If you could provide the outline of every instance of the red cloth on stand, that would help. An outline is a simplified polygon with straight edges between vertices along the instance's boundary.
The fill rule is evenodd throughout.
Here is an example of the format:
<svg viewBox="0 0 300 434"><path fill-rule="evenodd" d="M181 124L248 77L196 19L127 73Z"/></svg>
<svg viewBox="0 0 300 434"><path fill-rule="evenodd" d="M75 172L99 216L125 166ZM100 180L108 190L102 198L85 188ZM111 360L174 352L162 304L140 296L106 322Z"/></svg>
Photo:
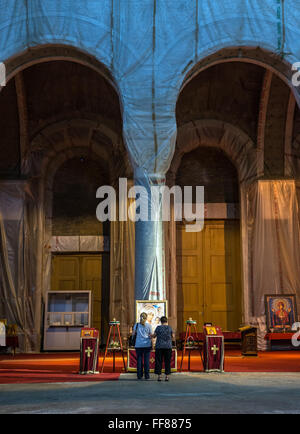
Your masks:
<svg viewBox="0 0 300 434"><path fill-rule="evenodd" d="M18 347L19 345L18 336L6 336L6 346L8 347L12 347L14 349Z"/></svg>
<svg viewBox="0 0 300 434"><path fill-rule="evenodd" d="M80 374L94 374L99 373L98 362L98 352L99 342L98 338L81 338L80 362Z"/></svg>
<svg viewBox="0 0 300 434"><path fill-rule="evenodd" d="M209 334L205 326L204 328L204 335L203 356L204 370L207 372L217 371L218 372L224 372L224 337L222 332L220 328L215 327L217 334Z"/></svg>
<svg viewBox="0 0 300 434"><path fill-rule="evenodd" d="M127 370L130 372L135 372L137 369L137 357L136 352L134 348L129 348L128 351L128 355ZM176 349L172 348L171 369L172 373L173 372L177 371L177 353ZM152 350L150 354L149 367L150 365L150 372L154 372L155 368L155 350ZM163 370L164 368L164 362L163 364Z"/></svg>
<svg viewBox="0 0 300 434"><path fill-rule="evenodd" d="M241 332L222 332L223 336L224 336L224 340L240 340L241 338ZM199 333L201 332L197 333L199 340L202 341L204 340L204 333ZM184 341L185 337L185 331L184 333L180 333L179 336L180 340ZM191 336L195 339L197 338L196 333L191 333Z"/></svg>
<svg viewBox="0 0 300 434"><path fill-rule="evenodd" d="M293 336L296 332L290 332L292 333L286 332L288 333L269 333L265 335L265 339L268 340L291 340Z"/></svg>

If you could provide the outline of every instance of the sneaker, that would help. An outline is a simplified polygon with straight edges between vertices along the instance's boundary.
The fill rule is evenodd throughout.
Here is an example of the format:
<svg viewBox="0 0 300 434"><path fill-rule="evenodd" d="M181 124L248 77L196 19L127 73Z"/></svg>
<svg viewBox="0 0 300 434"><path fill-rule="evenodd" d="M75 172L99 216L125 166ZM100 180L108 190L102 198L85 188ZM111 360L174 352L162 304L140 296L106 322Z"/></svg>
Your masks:
<svg viewBox="0 0 300 434"><path fill-rule="evenodd" d="M165 378L165 381L169 381L169 379L167 375Z"/></svg>

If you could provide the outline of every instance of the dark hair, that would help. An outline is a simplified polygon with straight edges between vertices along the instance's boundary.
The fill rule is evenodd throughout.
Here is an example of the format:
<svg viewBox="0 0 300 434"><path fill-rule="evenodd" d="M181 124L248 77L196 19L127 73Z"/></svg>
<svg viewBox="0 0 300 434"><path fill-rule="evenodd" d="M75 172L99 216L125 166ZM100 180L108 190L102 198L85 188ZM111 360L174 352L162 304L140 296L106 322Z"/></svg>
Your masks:
<svg viewBox="0 0 300 434"><path fill-rule="evenodd" d="M140 315L140 323L143 325L145 325L147 318L147 314L144 312L143 311Z"/></svg>
<svg viewBox="0 0 300 434"><path fill-rule="evenodd" d="M162 324L167 323L168 322L168 318L166 316L162 316L164 317L160 317L162 318L160 319Z"/></svg>

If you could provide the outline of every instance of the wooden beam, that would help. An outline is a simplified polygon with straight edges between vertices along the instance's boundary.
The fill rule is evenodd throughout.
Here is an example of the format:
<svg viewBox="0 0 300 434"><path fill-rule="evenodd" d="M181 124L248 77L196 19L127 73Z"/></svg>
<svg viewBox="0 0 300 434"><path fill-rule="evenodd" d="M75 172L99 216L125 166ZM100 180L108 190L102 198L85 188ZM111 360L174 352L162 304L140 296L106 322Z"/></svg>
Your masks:
<svg viewBox="0 0 300 434"><path fill-rule="evenodd" d="M24 171L24 161L27 151L29 147L28 119L28 113L26 93L25 85L24 81L23 72L19 72L15 77L15 86L16 90L17 100L19 119L20 143L20 149L21 165L20 163L21 171L21 175Z"/></svg>
<svg viewBox="0 0 300 434"><path fill-rule="evenodd" d="M284 156L285 160L284 165L285 163L284 172L285 176L290 177L294 177L294 172L292 168L292 147L293 133L294 119L296 103L295 97L292 91L290 93L288 105L286 118L285 133Z"/></svg>
<svg viewBox="0 0 300 434"><path fill-rule="evenodd" d="M266 70L264 76L261 92L259 107L258 122L257 136L257 140L258 158L259 158L257 168L258 171L257 176L263 176L264 172L264 153L265 133L265 129L267 112L272 78L273 74L270 70Z"/></svg>

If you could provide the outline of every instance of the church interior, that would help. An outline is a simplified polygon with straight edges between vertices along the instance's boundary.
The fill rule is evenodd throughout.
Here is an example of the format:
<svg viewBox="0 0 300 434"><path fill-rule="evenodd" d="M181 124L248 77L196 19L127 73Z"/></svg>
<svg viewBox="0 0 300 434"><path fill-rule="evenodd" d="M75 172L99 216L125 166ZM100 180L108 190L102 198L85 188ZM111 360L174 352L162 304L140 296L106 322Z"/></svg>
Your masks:
<svg viewBox="0 0 300 434"><path fill-rule="evenodd" d="M0 346L0 384L117 380L121 373L131 372L130 342L133 324L138 322L138 302L154 311L160 302L174 332L174 372L209 372L203 360L205 343L211 338L209 326L220 332L221 340L214 344L215 353L223 346L222 372L299 372L300 283L300 84L294 85L292 64L300 60L300 43L290 30L295 18L286 2L266 1L274 12L267 27L260 16L269 13L262 4L250 12L249 1L243 3L247 14L253 14L257 26L246 25L242 42L235 26L230 29L224 24L213 33L201 21L198 13L210 10L216 23L222 6L200 6L198 0L179 1L183 9L173 6L174 23L168 28L160 2L143 0L144 16L134 5L112 6L104 0L106 14L99 16L90 5L88 24L70 18L65 37L62 23L48 7L11 12L10 33L0 33L0 59L5 65L6 81L0 88L0 303L0 321L4 337ZM195 187L204 186L204 225L201 231L186 231L187 220L177 221L174 217L175 202L171 200L171 221L98 220L96 213L98 187L108 186L119 195L120 178L127 178L128 190L138 185L193 187L192 207L196 205ZM98 375L77 376L86 328L96 340ZM164 42L175 37L176 19L188 20L190 12L196 19L190 34L179 27L183 40L177 53ZM12 35L25 11L29 16L29 36L20 44ZM145 28L144 48L135 39L137 32L143 35L143 19ZM277 40L269 41L269 31L277 28ZM220 42L225 26L229 42ZM132 25L127 27L120 20L121 14ZM194 4L192 13L186 9L188 3ZM84 13L76 2L75 13ZM66 2L61 7L67 17ZM127 207L134 202L127 196ZM3 11L7 1L0 1Z"/></svg>

